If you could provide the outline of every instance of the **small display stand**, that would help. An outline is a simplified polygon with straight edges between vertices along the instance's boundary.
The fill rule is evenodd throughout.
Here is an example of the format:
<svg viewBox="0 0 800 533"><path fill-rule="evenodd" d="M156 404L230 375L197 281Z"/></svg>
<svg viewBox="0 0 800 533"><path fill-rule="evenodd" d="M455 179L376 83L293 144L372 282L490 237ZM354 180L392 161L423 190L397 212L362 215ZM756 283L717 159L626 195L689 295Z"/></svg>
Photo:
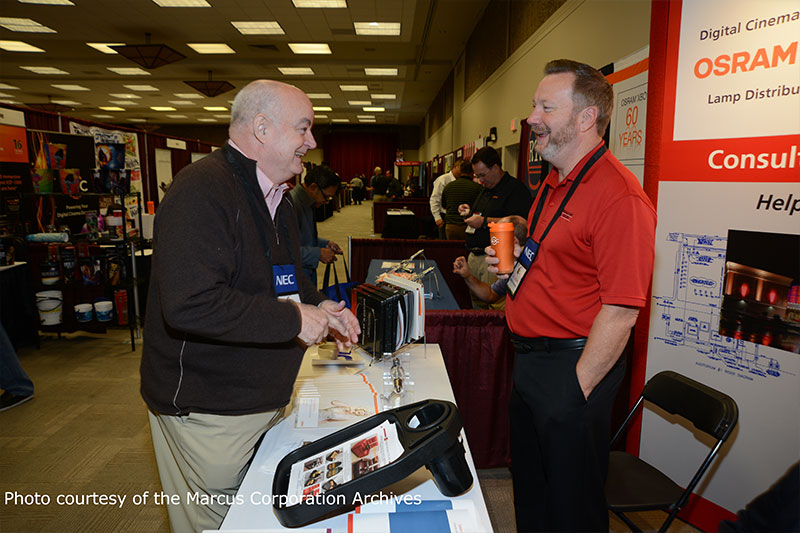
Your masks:
<svg viewBox="0 0 800 533"><path fill-rule="evenodd" d="M425 400L413 404L382 412L313 442L286 455L277 466L272 488L274 512L281 524L287 527L298 527L353 508L360 497L372 494L410 475L423 466L429 470L439 491L446 496L457 496L472 487L473 481L460 437L462 422L455 404L440 400ZM337 485L330 484L324 494L304 492L299 497L295 492L293 472L303 468L308 471L318 469L322 472L323 457L334 453L340 458L340 465L332 468L353 468L352 479ZM370 452L384 445L372 436L387 427L391 428L393 438L385 446L397 446L397 457L389 457L388 462L376 460L364 468L361 463Z"/></svg>

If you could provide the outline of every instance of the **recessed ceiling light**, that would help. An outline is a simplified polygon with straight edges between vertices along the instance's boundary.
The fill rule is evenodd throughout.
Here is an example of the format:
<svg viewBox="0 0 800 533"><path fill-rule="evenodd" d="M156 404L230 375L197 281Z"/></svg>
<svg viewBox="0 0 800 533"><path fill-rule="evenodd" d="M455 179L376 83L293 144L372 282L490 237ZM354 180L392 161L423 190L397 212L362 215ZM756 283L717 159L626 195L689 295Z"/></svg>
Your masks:
<svg viewBox="0 0 800 533"><path fill-rule="evenodd" d="M216 118L226 119L230 119L231 115L229 114L215 114L217 115L212 115Z"/></svg>
<svg viewBox="0 0 800 533"><path fill-rule="evenodd" d="M277 21L232 21L231 23L242 35L283 35L285 32Z"/></svg>
<svg viewBox="0 0 800 533"><path fill-rule="evenodd" d="M56 31L37 22L31 19L27 18L0 17L0 26L1 26L11 31L18 32L41 33L56 33Z"/></svg>
<svg viewBox="0 0 800 533"><path fill-rule="evenodd" d="M371 94L371 98L377 100L381 99L386 100L395 100L396 98L396 94Z"/></svg>
<svg viewBox="0 0 800 533"><path fill-rule="evenodd" d="M198 118L197 120L200 122L217 122L217 120L213 118Z"/></svg>
<svg viewBox="0 0 800 533"><path fill-rule="evenodd" d="M53 5L74 5L73 1L67 0L18 0L18 2L23 3L30 4Z"/></svg>
<svg viewBox="0 0 800 533"><path fill-rule="evenodd" d="M0 103L2 103L14 105L22 105L21 102L16 101L12 100L8 100L4 99L5 100L0 100Z"/></svg>
<svg viewBox="0 0 800 533"><path fill-rule="evenodd" d="M284 75L314 75L314 71L309 67L278 67L278 70Z"/></svg>
<svg viewBox="0 0 800 533"><path fill-rule="evenodd" d="M52 99L51 102L56 104L70 106L77 106L82 105L81 103L70 100L54 99Z"/></svg>
<svg viewBox="0 0 800 533"><path fill-rule="evenodd" d="M45 50L31 45L22 41L4 40L0 40L0 49L2 49L11 52L45 52Z"/></svg>
<svg viewBox="0 0 800 533"><path fill-rule="evenodd" d="M20 66L20 68L39 74L50 75L67 75L70 73L54 67L30 66Z"/></svg>
<svg viewBox="0 0 800 533"><path fill-rule="evenodd" d="M125 109L121 107L115 106L101 106L98 108L104 111L125 111Z"/></svg>
<svg viewBox="0 0 800 533"><path fill-rule="evenodd" d="M177 109L173 107L169 106L151 106L150 109L154 111L159 111L163 112L170 111L176 111Z"/></svg>
<svg viewBox="0 0 800 533"><path fill-rule="evenodd" d="M201 99L205 97L197 93L172 93L177 97L183 99Z"/></svg>
<svg viewBox="0 0 800 533"><path fill-rule="evenodd" d="M224 43L187 43L188 46L200 54L234 54L237 52Z"/></svg>
<svg viewBox="0 0 800 533"><path fill-rule="evenodd" d="M110 93L109 96L120 99L139 99L142 97L140 96L135 94L129 93Z"/></svg>
<svg viewBox="0 0 800 533"><path fill-rule="evenodd" d="M310 99L330 99L333 97L328 93L307 93L306 96Z"/></svg>
<svg viewBox="0 0 800 533"><path fill-rule="evenodd" d="M363 107L362 110L366 112L384 112L386 108L382 107Z"/></svg>
<svg viewBox="0 0 800 533"><path fill-rule="evenodd" d="M339 85L340 90L344 92L349 92L368 91L368 86L366 85Z"/></svg>
<svg viewBox="0 0 800 533"><path fill-rule="evenodd" d="M398 68L364 68L365 74L369 76L398 76Z"/></svg>
<svg viewBox="0 0 800 533"><path fill-rule="evenodd" d="M359 118L359 122L364 123L375 123L377 122L376 119L372 118L374 119L361 118L360 120Z"/></svg>
<svg viewBox="0 0 800 533"><path fill-rule="evenodd" d="M113 115L101 114L93 114L90 116L97 118L114 118L114 116Z"/></svg>
<svg viewBox="0 0 800 533"><path fill-rule="evenodd" d="M15 96L13 95L4 93L0 93L0 98L12 98Z"/></svg>
<svg viewBox="0 0 800 533"><path fill-rule="evenodd" d="M314 118L315 120L320 119L327 119L328 117L328 115L321 114L319 115L315 114Z"/></svg>
<svg viewBox="0 0 800 533"><path fill-rule="evenodd" d="M151 85L131 84L125 84L124 87L130 90L137 91L159 91L159 89Z"/></svg>
<svg viewBox="0 0 800 533"><path fill-rule="evenodd" d="M369 101L353 100L352 101L348 101L348 104L352 106L371 106L373 102Z"/></svg>
<svg viewBox="0 0 800 533"><path fill-rule="evenodd" d="M118 51L114 50L111 46L124 46L126 43L87 43L86 44L91 47L103 53L108 54L118 54Z"/></svg>
<svg viewBox="0 0 800 533"><path fill-rule="evenodd" d="M80 85L74 84L51 84L51 88L52 87L62 90L69 91L89 91L90 89L86 87Z"/></svg>
<svg viewBox="0 0 800 533"><path fill-rule="evenodd" d="M347 8L346 0L291 0L296 8Z"/></svg>
<svg viewBox="0 0 800 533"><path fill-rule="evenodd" d="M330 54L332 53L328 44L326 43L287 43L294 54Z"/></svg>
<svg viewBox="0 0 800 533"><path fill-rule="evenodd" d="M170 100L169 103L175 105L181 106L182 105L194 105L194 102L187 100Z"/></svg>
<svg viewBox="0 0 800 533"><path fill-rule="evenodd" d="M19 90L19 87L18 87L3 83L0 83L0 89L7 90Z"/></svg>
<svg viewBox="0 0 800 533"><path fill-rule="evenodd" d="M318 112L316 111L325 112L332 111L332 107L328 106L314 106L312 107L313 111Z"/></svg>
<svg viewBox="0 0 800 533"><path fill-rule="evenodd" d="M107 69L115 73L122 75L150 75L151 73L140 68L136 67L107 67Z"/></svg>
<svg viewBox="0 0 800 533"><path fill-rule="evenodd" d="M109 100L110 103L115 104L121 106L132 106L136 104L130 100Z"/></svg>
<svg viewBox="0 0 800 533"><path fill-rule="evenodd" d="M357 115L357 118L360 119L375 119L375 116L373 115Z"/></svg>
<svg viewBox="0 0 800 533"><path fill-rule="evenodd" d="M147 122L147 119L141 118L129 118L128 121L138 123L143 123Z"/></svg>
<svg viewBox="0 0 800 533"><path fill-rule="evenodd" d="M211 5L205 0L152 0L160 7L211 7Z"/></svg>
<svg viewBox="0 0 800 533"><path fill-rule="evenodd" d="M207 106L203 108L205 109L203 110L210 111L228 111L227 107L221 106Z"/></svg>
<svg viewBox="0 0 800 533"><path fill-rule="evenodd" d="M349 119L343 118L338 118L334 119L331 119L331 122L342 123L349 123L350 121Z"/></svg>
<svg viewBox="0 0 800 533"><path fill-rule="evenodd" d="M189 118L185 115L177 114L167 114L169 115L165 115L169 118Z"/></svg>
<svg viewBox="0 0 800 533"><path fill-rule="evenodd" d="M397 22L353 22L356 35L374 35L395 36L399 36L401 32L401 23Z"/></svg>

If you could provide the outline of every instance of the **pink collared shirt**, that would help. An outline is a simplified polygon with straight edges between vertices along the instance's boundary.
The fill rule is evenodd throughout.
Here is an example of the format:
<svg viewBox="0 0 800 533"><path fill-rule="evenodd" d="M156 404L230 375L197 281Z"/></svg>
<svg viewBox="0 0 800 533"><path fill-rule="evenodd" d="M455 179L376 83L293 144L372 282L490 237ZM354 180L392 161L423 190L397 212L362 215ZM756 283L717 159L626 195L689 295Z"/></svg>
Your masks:
<svg viewBox="0 0 800 533"><path fill-rule="evenodd" d="M280 203L285 192L290 187L285 183L276 185L271 181L261 169L257 166L256 171L257 179L266 203L270 216L274 220L277 208ZM231 140L229 138L229 145L250 159L254 159L247 154Z"/></svg>

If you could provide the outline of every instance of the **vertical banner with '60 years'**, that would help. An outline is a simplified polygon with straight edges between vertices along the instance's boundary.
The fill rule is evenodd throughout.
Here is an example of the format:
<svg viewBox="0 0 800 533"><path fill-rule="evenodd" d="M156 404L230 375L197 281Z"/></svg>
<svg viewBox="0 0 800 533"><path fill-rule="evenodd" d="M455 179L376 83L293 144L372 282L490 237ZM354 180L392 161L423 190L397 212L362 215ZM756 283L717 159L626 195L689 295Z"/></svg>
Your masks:
<svg viewBox="0 0 800 533"><path fill-rule="evenodd" d="M796 0L672 0L652 3L645 189L657 201L658 217L653 294L649 311L648 355L645 379L663 370L674 370L731 395L740 409L739 425L697 491L700 497L686 510L688 520L706 530L715 530L719 520L742 508L784 474L798 458L800 423L796 410L800 396L800 89L798 38L800 34L800 3ZM643 417L640 453L684 487L708 450L707 443L648 411Z"/></svg>

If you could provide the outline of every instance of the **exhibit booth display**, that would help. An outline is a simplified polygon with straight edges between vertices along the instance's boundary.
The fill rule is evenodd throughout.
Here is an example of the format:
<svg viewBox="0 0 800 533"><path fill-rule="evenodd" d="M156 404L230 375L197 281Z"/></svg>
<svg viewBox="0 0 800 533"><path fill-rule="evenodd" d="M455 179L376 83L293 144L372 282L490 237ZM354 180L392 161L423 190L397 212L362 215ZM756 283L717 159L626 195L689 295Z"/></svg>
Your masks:
<svg viewBox="0 0 800 533"><path fill-rule="evenodd" d="M732 396L740 407L739 423L691 503L680 516L705 530L711 530L773 484L797 461L800 444L800 421L796 413L800 387L800 330L798 288L800 281L800 241L797 219L800 208L800 70L797 39L800 20L797 3L774 0L755 3L736 0L676 0L653 3L650 56L648 131L643 187L657 203L656 259L650 309L646 375L636 376L638 389L646 379L664 370L676 371ZM702 454L706 445L650 412L644 412L639 455L680 483L691 477L692 465L684 459Z"/></svg>

